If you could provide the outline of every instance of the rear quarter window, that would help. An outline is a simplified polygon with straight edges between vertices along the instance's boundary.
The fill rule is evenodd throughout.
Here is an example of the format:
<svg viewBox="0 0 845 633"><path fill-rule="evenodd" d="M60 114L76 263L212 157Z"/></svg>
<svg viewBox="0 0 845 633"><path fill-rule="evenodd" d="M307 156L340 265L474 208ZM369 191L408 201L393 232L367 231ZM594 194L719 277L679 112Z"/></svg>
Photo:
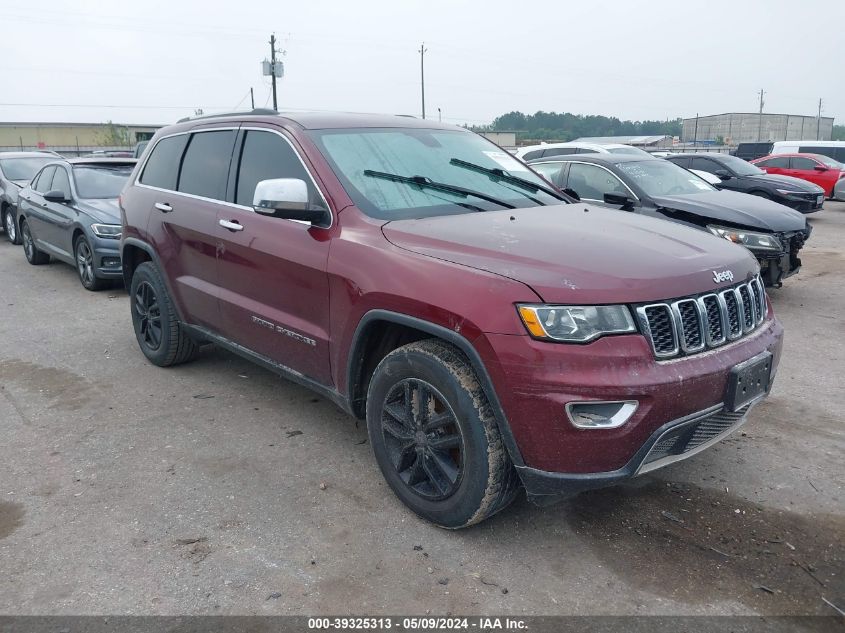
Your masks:
<svg viewBox="0 0 845 633"><path fill-rule="evenodd" d="M142 173L139 183L164 189L176 190L180 162L188 139L187 133L162 139L155 145Z"/></svg>

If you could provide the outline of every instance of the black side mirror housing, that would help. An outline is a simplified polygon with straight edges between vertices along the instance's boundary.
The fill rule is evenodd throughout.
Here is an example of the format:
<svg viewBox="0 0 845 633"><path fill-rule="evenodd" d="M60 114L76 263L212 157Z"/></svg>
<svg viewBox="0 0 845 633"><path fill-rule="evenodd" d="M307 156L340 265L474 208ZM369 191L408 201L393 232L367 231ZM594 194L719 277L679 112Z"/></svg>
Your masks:
<svg viewBox="0 0 845 633"><path fill-rule="evenodd" d="M570 188L565 188L561 190L563 193L576 200L576 201L580 201L580 196L574 189Z"/></svg>
<svg viewBox="0 0 845 633"><path fill-rule="evenodd" d="M44 199L48 201L48 202L61 203L69 201L69 199L63 191L57 190L52 190L44 193Z"/></svg>
<svg viewBox="0 0 845 633"><path fill-rule="evenodd" d="M827 167L823 165L817 165L813 168L817 171L824 172L828 170L828 167Z"/></svg>
<svg viewBox="0 0 845 633"><path fill-rule="evenodd" d="M727 170L721 169L715 171L715 175L719 177L722 180L729 180L732 176Z"/></svg>
<svg viewBox="0 0 845 633"><path fill-rule="evenodd" d="M605 203L613 205L619 205L623 209L627 210L633 207L633 202L628 195L617 193L604 193L603 198Z"/></svg>
<svg viewBox="0 0 845 633"><path fill-rule="evenodd" d="M321 225L328 224L329 215L327 210L320 208L314 208L312 207L299 209L295 208L276 208L254 207L254 211L259 214L277 218L304 221L317 225Z"/></svg>

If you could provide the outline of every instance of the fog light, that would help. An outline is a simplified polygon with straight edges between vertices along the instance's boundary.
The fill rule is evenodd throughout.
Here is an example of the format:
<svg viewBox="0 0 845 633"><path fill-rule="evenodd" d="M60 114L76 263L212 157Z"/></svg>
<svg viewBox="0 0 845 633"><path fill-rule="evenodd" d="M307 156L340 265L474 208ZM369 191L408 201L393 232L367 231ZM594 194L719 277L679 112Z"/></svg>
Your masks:
<svg viewBox="0 0 845 633"><path fill-rule="evenodd" d="M573 425L579 428L590 429L611 429L619 427L629 420L638 408L638 401L591 401L571 402L566 404L566 413Z"/></svg>
<svg viewBox="0 0 845 633"><path fill-rule="evenodd" d="M109 257L105 257L102 261L102 266L105 268L114 268L120 266L121 262L119 258Z"/></svg>

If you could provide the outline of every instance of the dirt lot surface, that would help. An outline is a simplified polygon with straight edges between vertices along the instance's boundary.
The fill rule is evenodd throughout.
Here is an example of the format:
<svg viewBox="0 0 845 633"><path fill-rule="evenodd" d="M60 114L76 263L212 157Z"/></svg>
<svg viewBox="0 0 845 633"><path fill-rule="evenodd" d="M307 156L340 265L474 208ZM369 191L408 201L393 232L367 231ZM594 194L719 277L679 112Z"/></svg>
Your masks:
<svg viewBox="0 0 845 633"><path fill-rule="evenodd" d="M845 610L845 416L842 405L845 346L845 203L827 203L825 210L810 217L815 231L803 254L804 270L770 295L786 329L785 353L771 398L755 409L743 431L704 453L621 487L587 494L550 508L536 508L522 499L491 520L469 530L448 532L424 523L404 509L387 488L371 456L364 429L325 400L223 351L208 347L194 364L166 370L149 365L135 345L125 291L85 292L68 265L29 266L20 247L0 245L0 614L473 614L834 614L823 598Z"/></svg>

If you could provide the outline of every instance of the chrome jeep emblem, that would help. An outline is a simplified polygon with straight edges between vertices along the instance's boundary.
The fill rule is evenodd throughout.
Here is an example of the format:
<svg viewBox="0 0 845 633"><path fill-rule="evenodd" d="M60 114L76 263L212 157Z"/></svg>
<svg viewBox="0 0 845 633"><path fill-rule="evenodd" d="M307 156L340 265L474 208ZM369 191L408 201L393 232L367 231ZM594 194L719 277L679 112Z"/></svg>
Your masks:
<svg viewBox="0 0 845 633"><path fill-rule="evenodd" d="M713 271L713 279L715 283L718 283L726 281L733 281L734 276L731 270L726 270L721 272Z"/></svg>

